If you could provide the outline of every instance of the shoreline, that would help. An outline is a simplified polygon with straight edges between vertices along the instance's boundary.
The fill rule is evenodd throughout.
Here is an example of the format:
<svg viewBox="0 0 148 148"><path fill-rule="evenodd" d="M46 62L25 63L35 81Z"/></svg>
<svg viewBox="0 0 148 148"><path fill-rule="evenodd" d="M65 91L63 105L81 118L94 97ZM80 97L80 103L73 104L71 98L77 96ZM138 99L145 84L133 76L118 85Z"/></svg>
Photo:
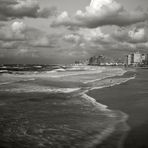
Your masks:
<svg viewBox="0 0 148 148"><path fill-rule="evenodd" d="M121 134L121 138L117 142L117 148L122 148L122 145L124 142L130 129L129 125L127 123L129 117L128 114L125 113L120 110L109 109L109 106L106 105L101 103L95 99L96 98L90 96L89 93L90 91L103 89L106 88L111 87L125 83L130 80L135 79L136 75L132 76L134 77L127 78L123 81L109 85L101 87L93 87L87 90L85 90L82 94L81 92L81 97L87 100L88 102L92 103L95 107L97 106L100 111L108 112L106 114L111 117L115 117L116 116L120 117L120 119L118 119L115 124L111 126L106 128L103 132L96 137L97 138L90 143L93 145L89 147L93 147L95 145L99 148L100 148L100 144L101 146L105 142L103 141L109 140L107 139L113 136L117 131L118 126L120 125L120 127L123 126L123 133L119 133ZM128 71L127 71L120 75L119 75L111 77L107 77L104 79L101 80L109 79L113 79L115 77L121 77L125 75ZM121 115L116 115L119 114ZM108 113L110 114L107 114Z"/></svg>
<svg viewBox="0 0 148 148"><path fill-rule="evenodd" d="M138 74L135 79L131 80L132 81L127 81L127 83L122 83L119 85L115 85L112 87L100 89L92 90L88 92L88 95L96 99L96 101L103 103L101 104L105 104L112 110L119 110L127 114L128 114L129 118L128 118L127 122L130 127L130 129L126 134L123 141L122 142L122 147L125 148L146 148L148 145L148 143L145 137L147 137L148 135L148 129L147 122L148 120L146 112L145 114L148 105L147 96L147 91L148 81L147 79L145 80L147 77L147 71L141 71L141 70L137 72ZM112 133L104 142L104 144L109 143L113 140L116 134ZM98 145L98 148L101 148L101 145Z"/></svg>
<svg viewBox="0 0 148 148"><path fill-rule="evenodd" d="M93 146L96 146L96 148L102 148L99 146L103 145L107 145L109 144L104 142L104 141L108 141L108 139L114 135L117 131L118 126L123 127L121 134L121 139L120 137L119 141L115 141L117 142L117 148L122 148L122 144L123 144L128 132L129 132L130 128L127 123L127 121L129 117L127 114L121 111L117 110L111 110L105 105L98 102L93 98L88 95L86 94L88 93L84 93L81 97L87 100L88 101L90 101L95 107L97 106L99 110L105 112L107 116L112 117L120 118L121 119L117 119L115 124L111 125L105 129L106 130L102 131L102 133L97 135L95 140L94 138L91 143L90 141L90 143L91 145L87 147L93 148ZM89 91L88 92L89 94ZM118 115L119 114L121 115Z"/></svg>

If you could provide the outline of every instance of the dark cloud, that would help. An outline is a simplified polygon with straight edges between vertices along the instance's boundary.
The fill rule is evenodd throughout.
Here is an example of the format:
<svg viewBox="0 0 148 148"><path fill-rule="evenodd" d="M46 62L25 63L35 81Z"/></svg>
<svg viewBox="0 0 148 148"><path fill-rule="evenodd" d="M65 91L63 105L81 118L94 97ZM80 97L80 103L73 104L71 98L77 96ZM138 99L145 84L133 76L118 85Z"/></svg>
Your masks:
<svg viewBox="0 0 148 148"><path fill-rule="evenodd" d="M40 17L42 18L46 18L48 17L56 14L56 9L55 7L45 8L41 9L37 1L35 0L0 0L0 20L2 20L4 21L13 19L18 18L29 17L36 18Z"/></svg>

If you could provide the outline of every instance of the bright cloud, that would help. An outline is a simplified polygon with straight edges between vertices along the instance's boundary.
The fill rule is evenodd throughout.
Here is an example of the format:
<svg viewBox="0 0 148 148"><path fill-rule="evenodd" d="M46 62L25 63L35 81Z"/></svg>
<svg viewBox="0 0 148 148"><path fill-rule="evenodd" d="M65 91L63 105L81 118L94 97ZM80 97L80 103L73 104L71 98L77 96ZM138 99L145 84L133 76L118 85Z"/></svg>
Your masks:
<svg viewBox="0 0 148 148"><path fill-rule="evenodd" d="M60 14L58 18L54 20L51 26L55 27L59 26L76 27L96 28L99 26L110 25L125 26L133 24L138 22L142 22L148 19L148 13L145 13L141 11L129 12L123 8L123 6L113 0L92 0L89 6L87 6L84 12L80 10L78 10L74 16L69 16L67 12L64 12Z"/></svg>
<svg viewBox="0 0 148 148"><path fill-rule="evenodd" d="M130 35L128 36L134 40L140 40L144 38L145 36L145 29L143 28L138 29L134 28L133 30L129 31L128 35Z"/></svg>

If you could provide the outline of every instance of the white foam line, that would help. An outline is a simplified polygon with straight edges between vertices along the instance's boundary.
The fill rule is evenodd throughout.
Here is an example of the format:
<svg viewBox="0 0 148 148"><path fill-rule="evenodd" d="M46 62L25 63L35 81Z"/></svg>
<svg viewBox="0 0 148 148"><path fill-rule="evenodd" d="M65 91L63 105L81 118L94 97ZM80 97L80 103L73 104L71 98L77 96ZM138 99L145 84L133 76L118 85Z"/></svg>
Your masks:
<svg viewBox="0 0 148 148"><path fill-rule="evenodd" d="M123 71L122 73L112 75L104 77L105 78L100 78L93 80L89 80L82 83L86 84L98 81L108 78L110 78L116 76L120 76L124 75L127 71Z"/></svg>
<svg viewBox="0 0 148 148"><path fill-rule="evenodd" d="M2 82L4 83L0 83L0 85L5 85L13 83L14 82Z"/></svg>
<svg viewBox="0 0 148 148"><path fill-rule="evenodd" d="M108 111L106 110L110 111L107 109L108 106L102 104L97 102L94 98L91 97L84 93L83 92L81 97L85 99L89 102L93 104L94 106L99 108L101 110L106 111L104 110Z"/></svg>
<svg viewBox="0 0 148 148"><path fill-rule="evenodd" d="M111 135L115 130L116 125L122 122L123 122L127 121L128 117L128 115L123 112L119 111L123 116L120 120L115 123L110 125L104 130L99 134L94 136L93 140L85 145L86 148L90 148L97 144L103 143L102 142L102 141ZM108 116L113 117L114 117L117 115L114 113L109 109L108 110L108 106L97 102L95 99L87 95L86 93L93 89L100 89L105 87L105 86L103 87L92 88L88 90L86 90L82 93L81 94L82 98L86 99L87 101L91 103L95 106L98 107L99 110L104 111L110 112L110 114L108 114ZM120 83L124 83L130 80L135 79L136 75L132 77L127 79L126 80L119 83L116 83L111 86L122 84ZM126 130L129 130L130 129L128 125L126 125ZM119 146L120 146L122 141L120 143L119 141Z"/></svg>
<svg viewBox="0 0 148 148"><path fill-rule="evenodd" d="M82 83L86 84L91 83L93 82L102 80L102 78L97 78L99 79L91 80L89 80ZM106 78L107 78L107 77L106 76Z"/></svg>
<svg viewBox="0 0 148 148"><path fill-rule="evenodd" d="M30 88L31 87L27 88L20 88L6 89L2 90L4 89L0 90L1 91L6 91L20 93L25 92L26 93L33 92L37 92L52 93L70 93L80 90L80 88L49 88L51 89L47 88L41 88L43 87L37 88L32 88L34 87Z"/></svg>
<svg viewBox="0 0 148 148"><path fill-rule="evenodd" d="M126 78L125 79L125 80L121 82L119 82L109 85L107 85L96 87L91 88L90 90L94 90L99 89L110 87L117 85L121 85L120 84L128 82L130 80L135 79L136 76L132 76L134 77Z"/></svg>
<svg viewBox="0 0 148 148"><path fill-rule="evenodd" d="M0 83L0 85L5 85L15 83L22 81L22 82L33 81L36 79L34 78L29 78L31 79L27 79L21 80L22 79L18 80L9 82L6 82Z"/></svg>
<svg viewBox="0 0 148 148"><path fill-rule="evenodd" d="M75 74L73 73L74 74L70 74L64 75L66 74L62 75L58 75L50 76L48 77L58 78L70 76L75 76L87 74L95 74L103 72L100 70L98 71L93 71L85 72L87 71Z"/></svg>

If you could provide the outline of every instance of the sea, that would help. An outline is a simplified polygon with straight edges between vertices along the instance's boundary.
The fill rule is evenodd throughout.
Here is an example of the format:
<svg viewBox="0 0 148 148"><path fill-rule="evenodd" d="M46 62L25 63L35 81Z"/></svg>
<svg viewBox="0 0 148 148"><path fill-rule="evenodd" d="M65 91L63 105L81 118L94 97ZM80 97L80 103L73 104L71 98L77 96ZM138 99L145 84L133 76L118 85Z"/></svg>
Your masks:
<svg viewBox="0 0 148 148"><path fill-rule="evenodd" d="M126 112L126 104L124 100L125 94L127 93L126 98L127 98L131 88L133 94L137 90L134 90L135 86L131 84L128 87L128 83L136 80L138 74L139 79L139 70L120 67L109 67L87 66L74 66L52 65L24 65L13 64L9 65L1 65L0 68L0 148L119 148L124 147L132 127L138 125L133 121L137 121L135 117L130 122L130 112ZM147 93L147 90L144 90L138 93ZM123 91L122 90L121 86L124 86ZM142 74L140 76L144 78ZM147 77L146 73L144 76Z"/></svg>

